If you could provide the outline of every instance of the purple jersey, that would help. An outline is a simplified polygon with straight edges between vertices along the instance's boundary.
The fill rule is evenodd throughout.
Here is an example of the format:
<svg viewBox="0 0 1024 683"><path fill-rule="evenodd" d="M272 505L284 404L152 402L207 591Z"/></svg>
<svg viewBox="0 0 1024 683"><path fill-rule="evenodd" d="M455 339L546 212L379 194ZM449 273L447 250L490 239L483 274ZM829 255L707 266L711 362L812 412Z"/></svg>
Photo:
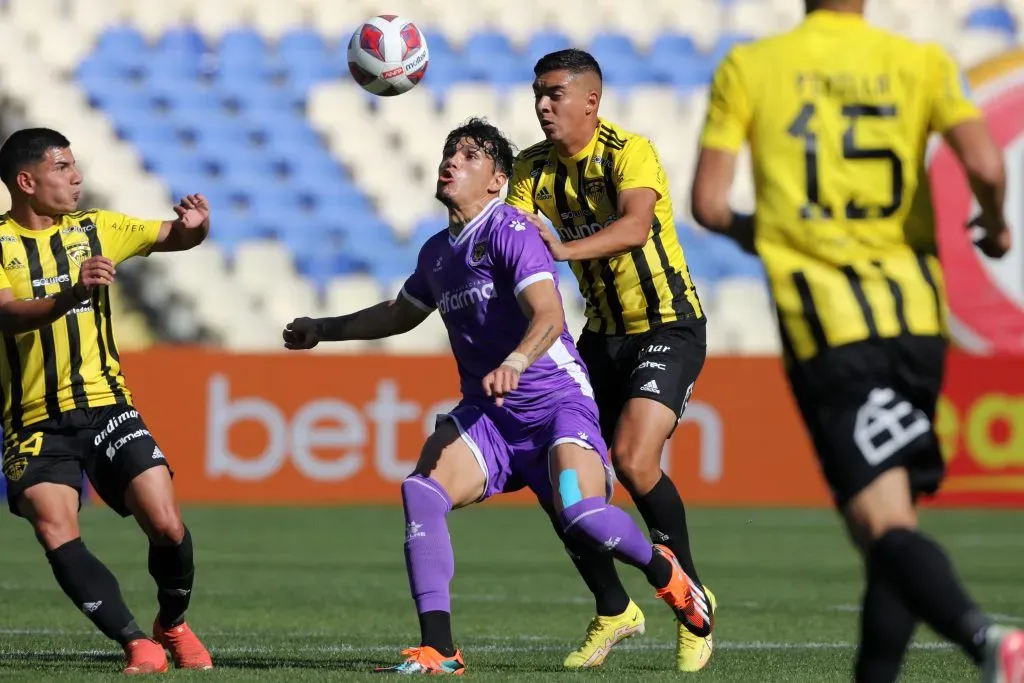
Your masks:
<svg viewBox="0 0 1024 683"><path fill-rule="evenodd" d="M558 279L552 258L536 229L519 210L496 198L455 237L446 229L429 238L420 251L415 271L404 284L401 294L424 311L438 310L446 327L459 370L463 397L484 398L482 379L498 367L521 342L529 323L517 300L517 295L529 285L542 280L552 280L557 287ZM505 398L504 406L517 415L538 411L546 413L558 404L560 398L570 395L594 397L588 376L569 333L563 329L560 338L522 374L517 390Z"/></svg>

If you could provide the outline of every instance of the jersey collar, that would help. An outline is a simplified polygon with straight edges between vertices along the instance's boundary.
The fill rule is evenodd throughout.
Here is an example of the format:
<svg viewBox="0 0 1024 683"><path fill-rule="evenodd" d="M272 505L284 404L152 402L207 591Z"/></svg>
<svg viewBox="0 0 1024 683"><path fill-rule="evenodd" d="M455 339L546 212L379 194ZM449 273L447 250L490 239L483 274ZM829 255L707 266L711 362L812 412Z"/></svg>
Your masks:
<svg viewBox="0 0 1024 683"><path fill-rule="evenodd" d="M498 205L502 203L502 199L498 197L489 202L480 213L468 222L458 236L453 235L449 225L448 236L449 243L453 246L464 243L469 237L479 226L483 224Z"/></svg>
<svg viewBox="0 0 1024 683"><path fill-rule="evenodd" d="M573 156L567 158L559 156L563 161L575 163L590 156L596 147L599 134L604 121L599 118L597 127L595 130L591 139L585 147Z"/></svg>
<svg viewBox="0 0 1024 683"><path fill-rule="evenodd" d="M833 25L860 24L865 22L865 18L862 14L854 12L841 12L833 10L823 9L819 9L809 13L805 19L805 23L824 25Z"/></svg>
<svg viewBox="0 0 1024 683"><path fill-rule="evenodd" d="M32 230L17 223L9 213L4 213L3 216L6 220L6 224L15 232L20 235L35 238L44 238L49 237L67 225L68 219L67 214L63 215L49 228L41 230Z"/></svg>

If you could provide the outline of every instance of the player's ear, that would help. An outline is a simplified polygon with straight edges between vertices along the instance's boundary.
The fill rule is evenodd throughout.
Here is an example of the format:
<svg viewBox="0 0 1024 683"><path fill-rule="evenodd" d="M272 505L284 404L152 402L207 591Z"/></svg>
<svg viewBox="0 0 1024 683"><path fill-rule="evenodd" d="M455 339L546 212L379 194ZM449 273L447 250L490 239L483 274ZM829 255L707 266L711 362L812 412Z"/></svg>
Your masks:
<svg viewBox="0 0 1024 683"><path fill-rule="evenodd" d="M27 170L20 170L15 177L15 183L19 190L25 194L32 195L35 193L35 180L31 173Z"/></svg>
<svg viewBox="0 0 1024 683"><path fill-rule="evenodd" d="M508 180L507 174L503 171L496 169L492 177L491 183L489 185L488 190L494 193L498 193Z"/></svg>

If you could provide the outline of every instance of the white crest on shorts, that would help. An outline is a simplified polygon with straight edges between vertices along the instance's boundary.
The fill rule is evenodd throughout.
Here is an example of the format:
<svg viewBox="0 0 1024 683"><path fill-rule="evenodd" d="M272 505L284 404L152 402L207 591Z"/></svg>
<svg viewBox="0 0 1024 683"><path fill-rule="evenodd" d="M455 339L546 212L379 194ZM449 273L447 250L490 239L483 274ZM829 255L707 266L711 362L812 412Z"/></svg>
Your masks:
<svg viewBox="0 0 1024 683"><path fill-rule="evenodd" d="M915 409L908 401L900 399L891 388L877 388L872 390L864 404L858 409L855 421L853 438L869 465L878 465L930 430L931 426L927 416L919 409Z"/></svg>

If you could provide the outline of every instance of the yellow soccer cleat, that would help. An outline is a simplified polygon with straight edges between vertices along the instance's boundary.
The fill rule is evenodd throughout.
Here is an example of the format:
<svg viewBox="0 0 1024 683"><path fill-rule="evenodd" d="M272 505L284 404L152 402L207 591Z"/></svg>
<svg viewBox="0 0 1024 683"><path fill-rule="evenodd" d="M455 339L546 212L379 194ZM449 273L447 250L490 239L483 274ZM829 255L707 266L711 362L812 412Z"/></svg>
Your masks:
<svg viewBox="0 0 1024 683"><path fill-rule="evenodd" d="M713 632L705 637L693 635L683 623L677 623L677 632L676 664L679 672L696 672L703 668L710 659L713 649ZM711 605L712 623L714 623L714 615L717 605L716 599L713 593L705 585L704 590Z"/></svg>
<svg viewBox="0 0 1024 683"><path fill-rule="evenodd" d="M564 668L573 669L591 668L600 666L616 644L635 634L643 634L645 630L645 618L639 607L631 600L622 614L615 616L596 616L588 627L586 637L580 648L568 655L563 664Z"/></svg>

